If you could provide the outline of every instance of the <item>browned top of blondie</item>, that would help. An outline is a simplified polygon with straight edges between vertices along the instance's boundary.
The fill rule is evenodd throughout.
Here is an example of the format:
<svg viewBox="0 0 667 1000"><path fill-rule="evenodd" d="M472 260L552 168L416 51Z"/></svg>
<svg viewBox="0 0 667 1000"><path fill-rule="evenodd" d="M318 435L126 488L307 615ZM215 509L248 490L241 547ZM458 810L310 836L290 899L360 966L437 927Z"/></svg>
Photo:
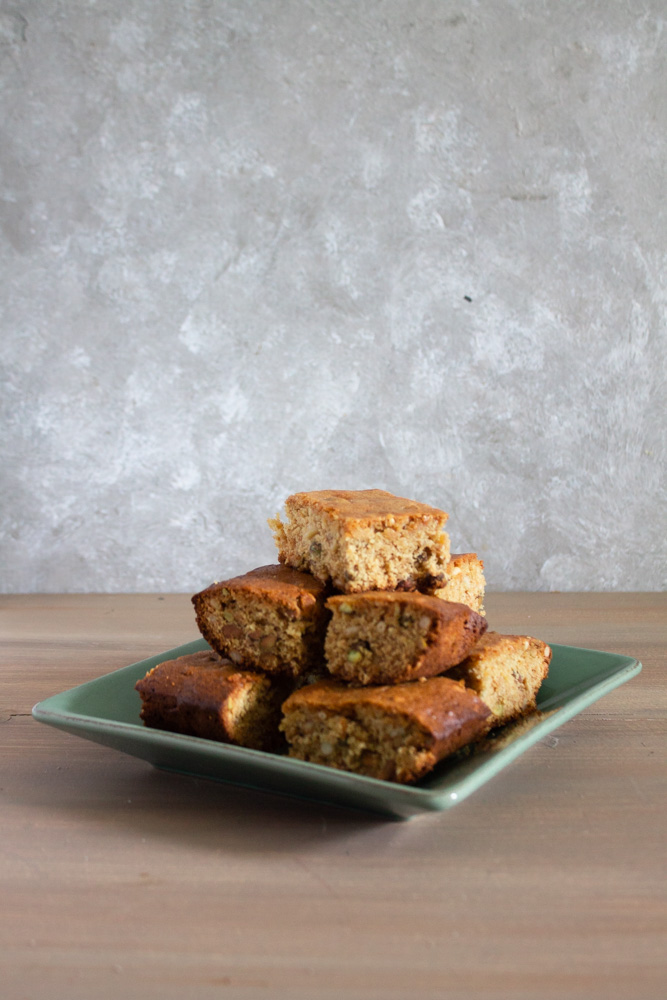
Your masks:
<svg viewBox="0 0 667 1000"><path fill-rule="evenodd" d="M476 659L483 658L485 654L496 653L502 655L516 656L520 652L529 649L543 656L548 665L552 652L550 646L541 640L526 635L507 635L492 631L481 637L469 655L469 659Z"/></svg>
<svg viewBox="0 0 667 1000"><path fill-rule="evenodd" d="M155 667L136 683L135 687L143 699L154 697L172 698L174 707L180 704L197 704L203 708L217 709L227 696L241 687L257 683L258 675L238 667L210 651L203 651L163 662Z"/></svg>
<svg viewBox="0 0 667 1000"><path fill-rule="evenodd" d="M409 718L438 740L446 739L454 727L458 730L465 723L477 721L483 723L491 714L489 709L475 693L464 687L463 682L440 676L424 680L390 685L359 688L350 687L328 680L321 681L298 690L288 698L283 707L284 713L302 707L326 710L345 715L353 713L356 705L373 706L390 713L396 713Z"/></svg>
<svg viewBox="0 0 667 1000"><path fill-rule="evenodd" d="M315 605L317 601L325 592L326 586L308 573L302 572L281 564L272 564L254 569L242 575L212 585L201 593L207 596L227 590L236 593L240 592L267 599L282 604L292 604L304 609Z"/></svg>
<svg viewBox="0 0 667 1000"><path fill-rule="evenodd" d="M441 510L419 502L400 497L379 489L354 491L336 490L313 491L294 494L285 501L286 508L295 507L310 507L337 520L364 523L370 525L379 521L387 522L391 517L399 524L418 519L428 520L435 519L443 523L447 520L448 514Z"/></svg>
<svg viewBox="0 0 667 1000"><path fill-rule="evenodd" d="M483 561L474 553L469 552L467 553L451 553L450 560L450 565L455 566L462 566L479 563L483 569Z"/></svg>
<svg viewBox="0 0 667 1000"><path fill-rule="evenodd" d="M332 596L327 601L327 607L332 610L338 609L344 604L348 604L353 611L363 611L364 606L398 605L415 612L426 614L443 622L451 621L461 617L478 617L468 606L458 603L443 600L439 598L413 591L367 591L365 592Z"/></svg>

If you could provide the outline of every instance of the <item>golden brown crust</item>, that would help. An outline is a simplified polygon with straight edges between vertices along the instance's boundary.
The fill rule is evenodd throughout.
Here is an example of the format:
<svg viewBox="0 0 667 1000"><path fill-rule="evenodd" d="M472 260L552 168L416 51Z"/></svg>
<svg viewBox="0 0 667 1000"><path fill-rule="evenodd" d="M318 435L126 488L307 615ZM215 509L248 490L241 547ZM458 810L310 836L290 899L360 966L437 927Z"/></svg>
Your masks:
<svg viewBox="0 0 667 1000"><path fill-rule="evenodd" d="M444 524L448 517L447 513L429 505L397 496L379 489L354 491L336 490L311 491L294 494L287 499L285 507L307 505L338 521L344 521L351 527L371 527L379 521L393 518L396 525L419 518L426 521L436 519Z"/></svg>
<svg viewBox="0 0 667 1000"><path fill-rule="evenodd" d="M479 565L483 568L483 561L478 557L477 553L471 552L465 553L452 553L450 559L450 564L451 568L466 569L473 566Z"/></svg>
<svg viewBox="0 0 667 1000"><path fill-rule="evenodd" d="M487 706L460 681L438 676L423 681L367 687L350 687L332 680L324 680L300 689L292 694L283 705L283 711L287 712L298 704L307 705L315 709L324 708L346 714L359 705L373 705L389 713L408 717L415 722L436 742L446 740L453 729L458 728L465 719L486 719L490 714Z"/></svg>
<svg viewBox="0 0 667 1000"><path fill-rule="evenodd" d="M158 696L175 709L185 704L197 702L203 712L214 711L229 693L248 683L247 671L241 671L232 663L212 651L203 651L162 662L153 668L135 684L135 688L146 702ZM144 703L142 719L147 708Z"/></svg>
<svg viewBox="0 0 667 1000"><path fill-rule="evenodd" d="M258 749L275 750L282 748L283 742L279 734L280 706L289 688L257 673L241 669L211 651L203 651L160 663L135 684L142 700L141 718L147 726L228 743L234 743Z"/></svg>
<svg viewBox="0 0 667 1000"><path fill-rule="evenodd" d="M402 682L437 675L462 661L487 629L486 620L468 606L413 592L377 591L359 594L341 595L329 598L326 605L333 613L325 643L325 654L330 672L348 682L359 684L382 684Z"/></svg>
<svg viewBox="0 0 667 1000"><path fill-rule="evenodd" d="M353 608L362 608L368 604L379 606L391 606L395 605L409 607L417 612L422 610L429 613L439 619L447 620L453 614L453 609L448 607L446 602L441 601L431 595L415 591L392 591L384 590L350 594L340 594L329 597L325 605L333 610L344 604L348 604Z"/></svg>
<svg viewBox="0 0 667 1000"><path fill-rule="evenodd" d="M319 598L323 597L326 590L325 585L310 574L296 570L283 564L271 564L248 571L244 574L215 583L200 593L218 593L226 588L263 598L299 612L314 606Z"/></svg>
<svg viewBox="0 0 667 1000"><path fill-rule="evenodd" d="M548 664L552 654L550 646L542 640L526 635L513 635L503 634L493 631L488 631L480 640L471 655L479 658L485 650L496 650L510 655L514 653L521 647L535 651L545 658Z"/></svg>

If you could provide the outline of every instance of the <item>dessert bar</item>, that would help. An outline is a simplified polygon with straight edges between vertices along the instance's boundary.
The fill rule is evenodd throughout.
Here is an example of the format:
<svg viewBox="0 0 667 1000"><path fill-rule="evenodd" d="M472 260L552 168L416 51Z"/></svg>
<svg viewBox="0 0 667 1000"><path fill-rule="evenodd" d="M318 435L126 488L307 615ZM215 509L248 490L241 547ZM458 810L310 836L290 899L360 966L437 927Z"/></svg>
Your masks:
<svg viewBox="0 0 667 1000"><path fill-rule="evenodd" d="M284 739L279 730L282 703L290 692L290 685L283 680L239 668L213 652L204 651L164 662L155 667L134 685L142 698L141 718L147 726L261 750L276 751L284 748Z"/></svg>
<svg viewBox="0 0 667 1000"><path fill-rule="evenodd" d="M441 510L379 490L344 491L328 490L294 494L285 501L286 523L278 517L270 521L279 552L279 562L311 573L319 580L332 583L335 589L345 593L402 588L430 590L445 584L450 552L449 539L444 527L449 516Z"/></svg>
<svg viewBox="0 0 667 1000"><path fill-rule="evenodd" d="M463 681L467 687L476 692L493 713L493 725L500 725L535 709L537 694L542 682L547 675L551 656L551 649L545 642L528 636L502 635L496 632L488 632L482 637L469 656L447 675Z"/></svg>
<svg viewBox="0 0 667 1000"><path fill-rule="evenodd" d="M272 673L281 672L298 676L321 663L326 625L329 615L325 608L326 591L323 584L310 575L282 565L270 565L255 569L241 576L214 584L192 597L201 634L218 653L231 659L234 663Z"/></svg>
<svg viewBox="0 0 667 1000"><path fill-rule="evenodd" d="M348 687L334 681L323 681L301 689L290 696L283 707L284 719L281 727L288 739L290 756L371 777L403 783L416 781L430 771L438 761L479 737L488 729L489 710L479 697L451 678L435 677L420 681L388 686L358 688Z"/></svg>
<svg viewBox="0 0 667 1000"><path fill-rule="evenodd" d="M333 596L327 602L327 607L332 613L325 640L325 655L328 668L333 675L348 682L361 685L395 683L439 674L462 661L487 629L486 619L464 604L448 602L416 592L376 591L364 593Z"/></svg>
<svg viewBox="0 0 667 1000"><path fill-rule="evenodd" d="M463 603L479 613L484 614L484 607L485 579L483 569L483 561L474 553L452 554L447 569L447 581L442 587L436 588L433 592L435 596L443 600Z"/></svg>

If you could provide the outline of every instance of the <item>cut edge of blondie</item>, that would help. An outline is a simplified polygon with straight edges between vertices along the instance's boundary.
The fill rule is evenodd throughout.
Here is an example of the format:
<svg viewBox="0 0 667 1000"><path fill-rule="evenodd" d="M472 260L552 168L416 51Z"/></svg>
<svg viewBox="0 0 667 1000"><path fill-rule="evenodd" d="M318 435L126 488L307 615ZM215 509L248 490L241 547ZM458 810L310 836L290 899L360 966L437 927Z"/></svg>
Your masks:
<svg viewBox="0 0 667 1000"><path fill-rule="evenodd" d="M325 658L331 674L349 683L360 685L401 683L442 673L465 658L486 630L486 620L466 605L442 601L426 594L378 591L370 593L339 595L328 598L327 607L332 613L325 640Z"/></svg>
<svg viewBox="0 0 667 1000"><path fill-rule="evenodd" d="M230 661L219 658L214 652L201 652L161 662L134 685L142 700L141 719L147 727L185 734L260 750L278 752L286 748L279 727L282 715L282 705L290 690L285 681L234 666Z"/></svg>
<svg viewBox="0 0 667 1000"><path fill-rule="evenodd" d="M484 567L483 560L478 557L476 553L460 553L452 554L447 568L447 579L444 585L434 590L432 595L442 600L465 604L480 614L485 615L484 603L485 587Z"/></svg>
<svg viewBox="0 0 667 1000"><path fill-rule="evenodd" d="M323 604L319 605L315 602L299 613L295 608L271 602L240 590L235 591L218 583L192 597L196 613L197 623L201 634L218 653L231 659L235 664L274 673L289 673L296 676L311 668L321 658L328 615Z"/></svg>
<svg viewBox="0 0 667 1000"><path fill-rule="evenodd" d="M490 723L494 726L503 725L535 710L537 697L542 682L547 676L552 653L551 647L544 641L529 636L517 635L504 635L494 632L487 632L479 641L469 656L446 675L464 681L466 687L476 692L493 713Z"/></svg>

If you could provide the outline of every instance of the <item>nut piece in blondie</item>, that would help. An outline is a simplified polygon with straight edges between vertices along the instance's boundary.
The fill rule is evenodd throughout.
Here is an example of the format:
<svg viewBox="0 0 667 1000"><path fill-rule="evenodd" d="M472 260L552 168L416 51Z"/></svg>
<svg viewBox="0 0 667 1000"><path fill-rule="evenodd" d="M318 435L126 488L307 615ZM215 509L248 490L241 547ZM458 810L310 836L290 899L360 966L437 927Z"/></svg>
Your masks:
<svg viewBox="0 0 667 1000"><path fill-rule="evenodd" d="M332 613L325 640L325 656L330 672L341 679L358 685L395 683L436 675L461 662L473 648L487 628L486 620L466 605L448 602L421 593L393 591L376 591L357 594L340 595L329 598L326 606Z"/></svg>
<svg viewBox="0 0 667 1000"><path fill-rule="evenodd" d="M376 778L403 783L416 781L430 771L438 761L481 736L487 729L489 710L474 693L447 677L436 677L425 680L389 686L352 688L333 681L323 681L301 689L290 696L283 706L284 718L281 727L289 741L289 756Z"/></svg>
<svg viewBox="0 0 667 1000"><path fill-rule="evenodd" d="M447 570L447 580L444 586L434 589L433 595L443 600L456 602L464 604L481 614L485 614L483 603L485 590L485 579L483 569L483 561L474 553L465 553L461 554L452 554Z"/></svg>
<svg viewBox="0 0 667 1000"><path fill-rule="evenodd" d="M462 680L467 687L475 691L493 713L493 726L502 725L535 709L537 695L542 682L547 675L552 653L551 648L543 641L527 636L504 635L494 632L488 632L483 636L467 658L447 675Z"/></svg>
<svg viewBox="0 0 667 1000"><path fill-rule="evenodd" d="M374 590L415 589L431 590L445 583L451 548L445 526L448 515L441 510L379 490L344 491L328 490L293 494L285 503L287 522L282 522L279 516L268 522L273 529L281 563L309 572L323 582L331 581L336 590L346 593Z"/></svg>
<svg viewBox="0 0 667 1000"><path fill-rule="evenodd" d="M237 664L271 673L286 673L297 676L307 672L322 661L324 636L329 614L325 608L325 586L312 576L282 565L270 565L255 569L243 575L214 584L192 597L199 629L212 648Z"/></svg>
<svg viewBox="0 0 667 1000"><path fill-rule="evenodd" d="M150 671L134 685L142 698L141 716L146 726L267 751L283 751L285 744L279 726L281 719L281 706L291 687L283 680L239 668L210 651L204 651L161 663Z"/></svg>

